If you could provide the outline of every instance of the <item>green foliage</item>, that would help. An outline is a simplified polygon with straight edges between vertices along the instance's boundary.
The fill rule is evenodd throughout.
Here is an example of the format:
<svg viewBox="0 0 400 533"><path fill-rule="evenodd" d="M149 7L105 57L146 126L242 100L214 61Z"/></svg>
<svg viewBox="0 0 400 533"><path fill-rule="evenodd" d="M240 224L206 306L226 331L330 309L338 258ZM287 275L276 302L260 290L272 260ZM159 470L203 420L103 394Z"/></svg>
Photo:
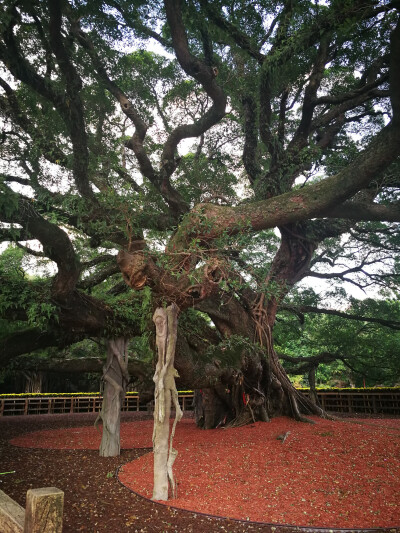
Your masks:
<svg viewBox="0 0 400 533"><path fill-rule="evenodd" d="M3 334L18 328L21 321L26 321L29 326L33 327L37 327L44 330L51 321L57 320L57 307L50 302L50 280L37 278L33 279L27 276L23 267L23 262L26 255L24 251L12 245L10 245L0 256L0 278L1 282L0 291L0 314L7 316L7 318L13 317L17 321L14 325L5 323L5 327L2 331Z"/></svg>
<svg viewBox="0 0 400 533"><path fill-rule="evenodd" d="M224 367L230 367L239 368L243 366L247 357L251 358L257 355L262 357L263 352L261 347L257 344L251 342L245 337L238 335L233 335L224 339L216 346L210 346L204 355L205 361L212 361L217 360Z"/></svg>
<svg viewBox="0 0 400 533"><path fill-rule="evenodd" d="M188 203L195 204L211 200L215 201L222 200L223 202L232 201L236 198L236 193L234 187L237 183L237 178L231 170L232 157L221 152L208 157L203 154L195 154L190 152L182 158L180 169L180 174L177 184L178 189Z"/></svg>
<svg viewBox="0 0 400 533"><path fill-rule="evenodd" d="M305 317L304 325L287 317L278 321L275 330L275 337L278 350L295 357L304 357L317 356L323 352L327 352L336 355L337 359L330 364L320 363L317 370L317 384L332 385L343 382L361 387L365 382L367 386L383 385L388 386L396 385L400 379L400 330L365 321L344 319L338 316L311 314ZM362 301L353 300L351 306L345 311L349 314L400 322L400 303L396 300L377 300L367 299ZM290 369L290 364L284 362L285 366Z"/></svg>
<svg viewBox="0 0 400 533"><path fill-rule="evenodd" d="M0 269L1 275L8 278L13 280L20 281L25 278L26 274L22 266L23 260L25 256L25 252L20 248L19 248L14 245L9 245L0 255Z"/></svg>
<svg viewBox="0 0 400 533"><path fill-rule="evenodd" d="M7 187L4 183L0 173L0 212L3 212L7 218L14 214L17 209L18 205L18 196Z"/></svg>
<svg viewBox="0 0 400 533"><path fill-rule="evenodd" d="M245 202L263 201L292 190L300 191L346 169L384 126L392 112L388 96L389 35L399 18L394 5L378 3L365 11L354 2L249 2L181 2L182 18L190 50L178 59L172 56L172 37L162 2L137 0L113 2L73 1L61 3L64 60L54 54L48 2L3 2L1 58L4 77L0 94L1 136L0 214L6 240L36 233L48 245L48 227L35 232L19 211L19 192L31 200L37 214L54 227L61 228L69 239L83 270L79 285L72 287L83 299L96 298L112 315L101 334L118 335L133 330L132 348L142 360L150 360L153 302L151 284L138 294L120 288L121 275L113 269L117 249L128 249L131 240L144 240L157 265L180 281L198 282L198 274L209 260L220 261L219 297L240 300L246 290L251 294L250 303L262 294L274 305L289 289L292 280L278 278L287 265L276 255L282 239L273 229L256 232L249 221L230 219L218 238L214 240L215 227L205 207L194 218L188 211L201 202L220 206L219 224L224 225L222 206L236 207ZM320 275L357 264L363 267L346 276L359 286L380 285L385 301L351 302L350 312L371 316L398 316L393 294L397 293L400 269L398 227L384 222L350 224L321 218L285 228L294 234L300 229L299 246L318 246L311 267L305 254L299 277L310 267ZM286 352L297 355L316 355L322 350L335 352L355 369L350 372L343 360L319 368L320 381L359 376L385 383L397 374L398 334L373 325L345 322L337 317L306 317L304 325L284 314L275 328L275 339ZM18 248L8 248L0 255L0 314L4 333L30 325L44 330L56 322L59 310L52 301L51 279ZM392 206L398 199L398 161L353 198ZM258 349L238 335L209 350L208 355L235 366L245 354ZM291 289L290 300L294 305L316 305L321 301L315 289ZM192 310L185 314L183 327L202 336L210 320ZM343 275L324 294L332 305L349 301ZM181 234L179 254L188 254L190 272L180 267L167 242ZM229 105L215 125L213 97L221 87ZM161 54L149 50L148 39L156 33ZM81 44L83 33L94 47ZM326 58L320 58L325 44L329 44ZM172 144L174 154L162 159ZM9 229L9 219L22 221ZM372 91L365 91L365 83L372 83ZM16 42L13 49L7 35ZM90 351L83 346L82 357ZM254 177L248 168L254 164Z"/></svg>

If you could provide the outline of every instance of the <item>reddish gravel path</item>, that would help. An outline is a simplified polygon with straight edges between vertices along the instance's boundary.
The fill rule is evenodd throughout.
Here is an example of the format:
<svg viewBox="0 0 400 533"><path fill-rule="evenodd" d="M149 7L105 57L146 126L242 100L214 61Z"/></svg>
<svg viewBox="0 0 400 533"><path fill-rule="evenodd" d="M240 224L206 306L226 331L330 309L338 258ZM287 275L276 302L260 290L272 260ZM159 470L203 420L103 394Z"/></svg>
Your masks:
<svg viewBox="0 0 400 533"><path fill-rule="evenodd" d="M175 464L175 473L179 483L178 499L168 501L173 507L244 520L315 527L338 528L400 527L400 419L328 421L316 419L316 425L302 424L283 417L266 424L260 423L230 430L200 431L191 420L183 420L178 426L174 444L180 453ZM21 436L11 441L13 445L37 448L68 449L98 449L101 437L92 426L53 431L41 431ZM119 472L119 479L126 487L147 498L151 498L152 476L152 454L148 453L123 466ZM151 448L152 420L121 424L121 448ZM279 434L290 431L284 444L276 438Z"/></svg>

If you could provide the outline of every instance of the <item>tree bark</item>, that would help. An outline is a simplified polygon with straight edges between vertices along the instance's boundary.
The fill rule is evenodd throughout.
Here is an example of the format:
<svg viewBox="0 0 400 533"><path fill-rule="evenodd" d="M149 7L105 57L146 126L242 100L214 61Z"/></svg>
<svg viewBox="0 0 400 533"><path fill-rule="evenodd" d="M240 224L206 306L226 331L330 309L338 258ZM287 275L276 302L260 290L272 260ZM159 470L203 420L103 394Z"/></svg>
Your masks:
<svg viewBox="0 0 400 533"><path fill-rule="evenodd" d="M174 366L175 349L177 336L178 308L174 303L166 309L158 307L154 313L153 320L156 326L156 339L158 354L158 360L154 376L155 390L154 422L153 437L154 465L154 479L153 500L168 501L168 489L170 484L173 499L176 495L176 482L173 475L173 465L178 453L172 446L176 425L182 417L182 412L179 405L175 379L177 372ZM170 436L169 434L169 422L171 411L171 402L175 406L176 415Z"/></svg>
<svg viewBox="0 0 400 533"><path fill-rule="evenodd" d="M100 418L103 423L103 427L102 438L99 451L101 456L106 457L118 456L120 453L120 429L121 409L125 396L127 385L129 381L128 366L128 355L127 350L128 340L123 338L108 340L107 361L103 371L103 377L105 384L104 388L102 408L96 421L95 426Z"/></svg>
<svg viewBox="0 0 400 533"><path fill-rule="evenodd" d="M41 393L46 391L43 388L43 383L45 376L42 371L23 371L23 374L26 379L25 390L26 393Z"/></svg>
<svg viewBox="0 0 400 533"><path fill-rule="evenodd" d="M306 238L306 228L299 226L281 229L282 241L265 282L271 286L269 291L259 294L249 291L240 298L230 298L222 303L209 300L198 305L199 309L208 313L218 330L226 337L237 335L259 344L259 349L242 348L242 355L235 368L228 369L219 375L218 384L213 388L216 395L226 405L225 414L220 414L220 405L210 393L201 395L198 411L204 411L204 423L206 412L208 421L213 420L227 425L238 426L259 420L266 421L275 416L287 415L302 421L310 421L302 415L312 414L326 416L322 409L295 389L282 366L274 349L273 332L278 305L293 284L301 279L309 265L316 243ZM214 416L209 412L214 410Z"/></svg>
<svg viewBox="0 0 400 533"><path fill-rule="evenodd" d="M309 384L310 392L310 396L312 400L317 406L321 407L321 405L319 401L317 392L316 387L316 366L314 366L309 370L308 375Z"/></svg>

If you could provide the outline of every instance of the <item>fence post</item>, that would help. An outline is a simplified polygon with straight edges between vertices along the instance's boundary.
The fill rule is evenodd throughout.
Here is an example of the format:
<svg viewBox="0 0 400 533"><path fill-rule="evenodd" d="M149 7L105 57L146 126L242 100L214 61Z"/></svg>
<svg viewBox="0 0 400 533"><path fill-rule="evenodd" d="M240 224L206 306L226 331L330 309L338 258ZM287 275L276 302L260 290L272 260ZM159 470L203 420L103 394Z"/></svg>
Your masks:
<svg viewBox="0 0 400 533"><path fill-rule="evenodd" d="M351 413L353 412L352 400L352 396L350 394L346 395L349 397L347 399L348 403L348 412Z"/></svg>
<svg viewBox="0 0 400 533"><path fill-rule="evenodd" d="M27 491L25 520L24 533L62 533L63 514L64 496L64 492L54 487L31 489Z"/></svg>

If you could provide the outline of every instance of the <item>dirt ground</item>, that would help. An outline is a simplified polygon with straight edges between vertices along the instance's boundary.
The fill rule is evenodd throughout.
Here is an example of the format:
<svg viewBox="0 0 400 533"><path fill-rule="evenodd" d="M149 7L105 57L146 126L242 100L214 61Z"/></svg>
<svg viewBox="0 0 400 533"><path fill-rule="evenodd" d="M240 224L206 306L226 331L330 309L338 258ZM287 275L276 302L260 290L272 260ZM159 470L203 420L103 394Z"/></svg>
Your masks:
<svg viewBox="0 0 400 533"><path fill-rule="evenodd" d="M62 427L74 427L94 424L95 415L87 414L76 414L72 415L56 415L0 417L0 472L15 471L15 474L0 475L0 488L24 507L27 489L54 486L65 492L64 515L64 533L88 532L92 533L103 532L111 533L130 532L165 532L169 531L198 533L216 531L270 531L270 528L199 516L195 513L174 510L168 507L154 503L137 496L119 483L114 474L119 467L149 450L122 450L121 456L114 458L101 458L95 450L54 450L21 448L10 445L8 441L13 437L42 429L54 429ZM135 420L148 417L147 413L123 413L123 421Z"/></svg>
<svg viewBox="0 0 400 533"><path fill-rule="evenodd" d="M87 532L93 533L102 532L114 533L131 532L191 532L196 533L225 531L236 532L255 532L292 533L296 531L318 531L310 528L301 529L285 526L273 526L220 519L182 510L176 510L139 497L120 484L115 474L119 467L149 451L147 450L122 450L121 456L114 458L100 458L96 450L54 450L19 448L8 443L11 438L38 430L83 426L93 424L96 415L88 414L68 415L18 416L0 418L0 472L16 472L11 474L0 475L0 488L24 507L26 491L31 488L55 486L65 492L64 520L64 533ZM122 417L123 421L139 420L150 417L147 413L123 413ZM400 530L391 529L394 533Z"/></svg>

